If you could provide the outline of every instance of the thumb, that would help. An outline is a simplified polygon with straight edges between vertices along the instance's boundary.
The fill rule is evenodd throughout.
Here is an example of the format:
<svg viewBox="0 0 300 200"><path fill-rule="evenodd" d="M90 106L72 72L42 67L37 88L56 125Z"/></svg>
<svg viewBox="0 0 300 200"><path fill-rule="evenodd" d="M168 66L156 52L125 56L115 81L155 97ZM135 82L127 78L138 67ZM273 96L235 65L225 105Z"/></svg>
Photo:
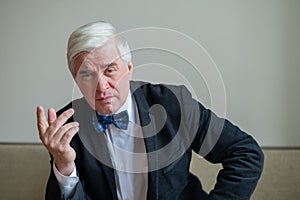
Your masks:
<svg viewBox="0 0 300 200"><path fill-rule="evenodd" d="M39 131L40 134L43 134L49 126L47 122L44 110L42 106L38 106L36 110L37 123L37 127Z"/></svg>

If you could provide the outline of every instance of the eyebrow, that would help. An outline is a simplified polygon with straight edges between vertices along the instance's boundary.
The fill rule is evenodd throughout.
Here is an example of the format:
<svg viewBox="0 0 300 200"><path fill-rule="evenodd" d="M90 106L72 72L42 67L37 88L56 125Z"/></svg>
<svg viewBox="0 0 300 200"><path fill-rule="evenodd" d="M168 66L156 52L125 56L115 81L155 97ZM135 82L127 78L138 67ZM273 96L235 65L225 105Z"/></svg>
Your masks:
<svg viewBox="0 0 300 200"><path fill-rule="evenodd" d="M78 71L78 74L82 75L83 74L88 74L89 72L89 70L87 69L82 69Z"/></svg>
<svg viewBox="0 0 300 200"><path fill-rule="evenodd" d="M118 66L116 62L112 62L104 65L99 66L102 68L105 68L113 66Z"/></svg>
<svg viewBox="0 0 300 200"><path fill-rule="evenodd" d="M100 68L104 69L112 66L118 66L116 62L112 62L107 64L101 65L100 64ZM83 69L82 67L79 71L78 70L79 74L84 74L89 72L89 68L86 64L84 67L83 65Z"/></svg>

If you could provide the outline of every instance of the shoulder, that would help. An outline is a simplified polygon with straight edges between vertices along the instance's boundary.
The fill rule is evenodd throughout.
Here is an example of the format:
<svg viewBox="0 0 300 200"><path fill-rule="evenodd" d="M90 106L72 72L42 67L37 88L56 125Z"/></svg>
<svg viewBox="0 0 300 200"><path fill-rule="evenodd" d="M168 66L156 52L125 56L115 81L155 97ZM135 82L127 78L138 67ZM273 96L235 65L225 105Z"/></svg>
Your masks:
<svg viewBox="0 0 300 200"><path fill-rule="evenodd" d="M154 96L165 96L171 93L175 94L176 96L180 94L183 95L185 95L190 94L190 93L187 88L183 85L176 85L157 83L152 83L140 81L131 81L131 83L130 88L132 93L135 94L135 93Z"/></svg>
<svg viewBox="0 0 300 200"><path fill-rule="evenodd" d="M150 83L144 82L131 82L131 91L136 101L139 106L145 106L145 105L149 108L154 105L162 105L165 109L169 108L171 111L180 109L184 110L188 110L192 109L197 110L199 102L194 99L191 94L185 86L181 85L157 84Z"/></svg>

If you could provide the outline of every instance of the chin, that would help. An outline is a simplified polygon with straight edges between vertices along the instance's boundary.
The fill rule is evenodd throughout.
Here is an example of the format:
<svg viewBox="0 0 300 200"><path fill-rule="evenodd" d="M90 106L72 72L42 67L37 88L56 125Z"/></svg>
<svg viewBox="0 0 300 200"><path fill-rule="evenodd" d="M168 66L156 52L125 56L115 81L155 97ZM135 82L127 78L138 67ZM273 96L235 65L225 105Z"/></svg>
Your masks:
<svg viewBox="0 0 300 200"><path fill-rule="evenodd" d="M95 111L96 109L99 113L104 114L110 114L114 113L114 111L112 107L113 106L108 106L102 107L104 106L97 106L96 104L96 108Z"/></svg>

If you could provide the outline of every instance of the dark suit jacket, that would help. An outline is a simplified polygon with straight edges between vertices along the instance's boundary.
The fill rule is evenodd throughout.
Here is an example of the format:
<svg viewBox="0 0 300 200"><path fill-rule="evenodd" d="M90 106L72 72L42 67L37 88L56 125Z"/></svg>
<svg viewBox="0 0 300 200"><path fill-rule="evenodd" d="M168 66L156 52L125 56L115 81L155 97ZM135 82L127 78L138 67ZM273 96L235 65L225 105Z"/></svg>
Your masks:
<svg viewBox="0 0 300 200"><path fill-rule="evenodd" d="M145 143L148 154L148 163L150 171L148 175L148 188L147 199L221 199L249 199L261 174L263 166L263 153L253 138L245 133L228 121L217 117L214 113L204 107L198 102L193 99L185 87L181 86L157 85L141 82L131 82L131 89L139 111L139 115L145 138ZM91 120L95 113L84 99L79 99L72 102L58 112L58 115L72 106L75 110L75 115L68 121L78 121L80 125L80 130L71 141L71 146L76 150L76 158L75 162L79 179L75 192L71 199L117 199L114 170L111 166L110 156L102 133L96 132ZM192 150L199 154L212 163L222 163L223 169L219 172L215 188L207 195L202 189L200 181L193 175L189 171ZM46 199L65 199L60 190L56 177L51 169L46 191ZM51 158L51 167L53 162Z"/></svg>

